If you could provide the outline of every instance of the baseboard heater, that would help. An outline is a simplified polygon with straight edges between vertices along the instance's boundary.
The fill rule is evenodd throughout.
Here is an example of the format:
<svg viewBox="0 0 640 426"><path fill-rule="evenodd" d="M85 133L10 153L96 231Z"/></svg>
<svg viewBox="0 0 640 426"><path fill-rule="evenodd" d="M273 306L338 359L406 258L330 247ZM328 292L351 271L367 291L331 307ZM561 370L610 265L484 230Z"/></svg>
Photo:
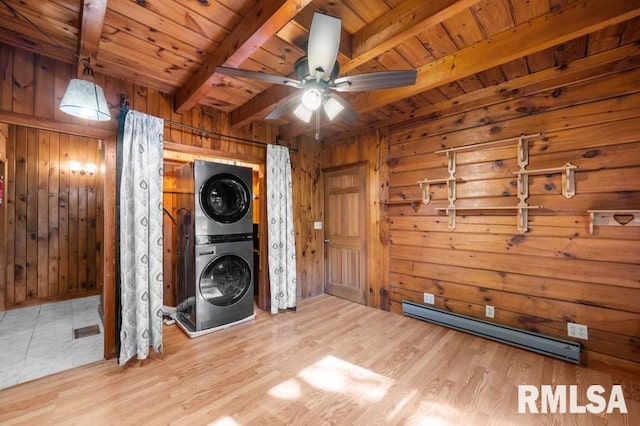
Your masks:
<svg viewBox="0 0 640 426"><path fill-rule="evenodd" d="M580 343L562 340L514 328L488 322L408 301L403 301L403 311L404 315L441 325L514 346L574 363L580 364Z"/></svg>

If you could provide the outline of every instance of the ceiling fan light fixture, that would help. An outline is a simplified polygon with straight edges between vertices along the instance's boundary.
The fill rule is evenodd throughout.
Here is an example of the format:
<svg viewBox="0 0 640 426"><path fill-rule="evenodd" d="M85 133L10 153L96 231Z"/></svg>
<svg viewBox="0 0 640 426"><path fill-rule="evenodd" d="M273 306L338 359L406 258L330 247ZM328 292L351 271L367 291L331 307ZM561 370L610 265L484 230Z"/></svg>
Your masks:
<svg viewBox="0 0 640 426"><path fill-rule="evenodd" d="M325 103L324 102L323 108L329 120L332 121L344 108L344 106L334 98L329 97Z"/></svg>
<svg viewBox="0 0 640 426"><path fill-rule="evenodd" d="M322 94L320 90L314 87L313 87L306 90L303 94L301 100L302 104L307 110L314 111L318 109L322 104Z"/></svg>
<svg viewBox="0 0 640 426"><path fill-rule="evenodd" d="M312 116L313 112L312 110L306 108L303 104L304 103L300 103L293 112L299 119L306 123L309 123Z"/></svg>

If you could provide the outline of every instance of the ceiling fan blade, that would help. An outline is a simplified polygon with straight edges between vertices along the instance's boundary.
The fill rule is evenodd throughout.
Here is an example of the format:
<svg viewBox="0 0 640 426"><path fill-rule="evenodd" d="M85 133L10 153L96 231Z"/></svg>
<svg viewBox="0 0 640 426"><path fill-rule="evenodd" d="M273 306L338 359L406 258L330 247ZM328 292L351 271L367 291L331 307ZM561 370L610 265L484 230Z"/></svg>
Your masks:
<svg viewBox="0 0 640 426"><path fill-rule="evenodd" d="M216 67L216 72L236 77L263 81L275 84L279 84L297 88L301 88L301 83L297 80L288 77L254 71L223 67Z"/></svg>
<svg viewBox="0 0 640 426"><path fill-rule="evenodd" d="M271 120L275 120L279 118L288 113L292 112L297 106L300 102L301 95L292 98L287 101L270 112L264 119Z"/></svg>
<svg viewBox="0 0 640 426"><path fill-rule="evenodd" d="M358 114L351 106L346 100L335 94L331 93L327 95L327 99L323 106L324 110L328 117L331 122L338 114L343 119L350 122L354 121L358 119ZM331 103L336 102L339 107Z"/></svg>
<svg viewBox="0 0 640 426"><path fill-rule="evenodd" d="M334 80L334 90L341 92L370 91L370 90L385 89L412 85L415 84L417 72L414 70L408 70L404 71L389 71L369 73L360 74L351 76L341 77Z"/></svg>
<svg viewBox="0 0 640 426"><path fill-rule="evenodd" d="M319 76L322 79L328 79L331 74L336 60L339 47L341 32L341 19L317 13L315 13L313 17L309 36L307 53L310 76L318 76L314 73L321 68L322 72Z"/></svg>

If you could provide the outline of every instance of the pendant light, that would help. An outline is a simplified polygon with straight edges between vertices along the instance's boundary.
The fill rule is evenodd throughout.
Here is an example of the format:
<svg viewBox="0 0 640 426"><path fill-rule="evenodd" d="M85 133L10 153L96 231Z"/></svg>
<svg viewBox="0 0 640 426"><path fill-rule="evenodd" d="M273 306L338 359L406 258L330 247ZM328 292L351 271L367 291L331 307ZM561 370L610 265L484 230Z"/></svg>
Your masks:
<svg viewBox="0 0 640 426"><path fill-rule="evenodd" d="M83 58L84 66L82 78L72 79L69 83L59 106L60 110L73 116L95 121L107 121L111 120L111 116L105 96L102 88L94 82L94 74L90 64L90 57Z"/></svg>

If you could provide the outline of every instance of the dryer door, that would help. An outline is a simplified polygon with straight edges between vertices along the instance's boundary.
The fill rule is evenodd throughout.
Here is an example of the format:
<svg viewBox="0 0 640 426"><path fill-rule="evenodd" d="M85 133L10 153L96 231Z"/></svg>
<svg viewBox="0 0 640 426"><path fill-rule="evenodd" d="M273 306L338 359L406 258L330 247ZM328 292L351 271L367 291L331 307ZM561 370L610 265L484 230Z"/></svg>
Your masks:
<svg viewBox="0 0 640 426"><path fill-rule="evenodd" d="M204 269L200 278L200 291L204 299L216 306L227 306L232 305L243 298L251 287L252 277L251 269L248 263L240 256L230 254L218 257L212 260Z"/></svg>
<svg viewBox="0 0 640 426"><path fill-rule="evenodd" d="M236 222L244 217L250 209L251 203L251 192L244 182L237 176L226 173L221 173L210 177L204 183L201 188L200 201L203 210L208 217L216 222L228 224Z"/></svg>

